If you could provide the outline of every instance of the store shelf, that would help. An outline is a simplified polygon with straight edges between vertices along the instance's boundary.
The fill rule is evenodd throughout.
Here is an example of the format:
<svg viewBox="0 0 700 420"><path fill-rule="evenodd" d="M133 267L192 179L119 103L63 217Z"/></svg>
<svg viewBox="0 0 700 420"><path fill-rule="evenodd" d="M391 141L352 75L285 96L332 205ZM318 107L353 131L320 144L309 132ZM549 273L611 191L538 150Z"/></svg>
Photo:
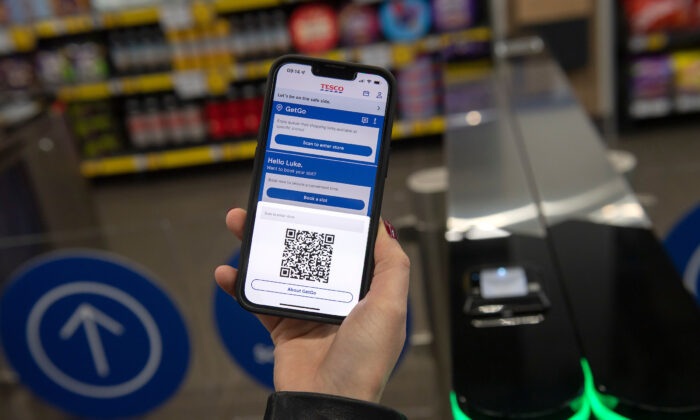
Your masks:
<svg viewBox="0 0 700 420"><path fill-rule="evenodd" d="M680 93L674 98L659 98L631 101L629 108L629 114L632 119L637 120L647 120L663 118L672 116L693 115L697 116L700 111L700 95L692 94L684 94Z"/></svg>
<svg viewBox="0 0 700 420"><path fill-rule="evenodd" d="M81 165L81 173L88 178L92 178L179 168L205 165L214 163L247 160L254 157L257 142L252 140L192 146L169 150L139 153L127 155L89 159L84 160ZM445 122L443 117L435 117L425 120L408 122L400 120L393 125L392 141L414 137L441 134L444 130Z"/></svg>
<svg viewBox="0 0 700 420"><path fill-rule="evenodd" d="M235 64L228 68L215 68L117 78L98 83L81 84L59 88L56 93L58 98L67 102L96 100L114 96L155 93L172 90L177 87L177 80L181 74L197 75L208 82L203 84L206 88L202 95L218 95L224 93L227 86L232 82L261 79L265 78L274 59L268 59ZM387 66L396 69L411 64L418 54L438 51L443 48L456 43L475 42L486 42L490 40L490 30L484 26L460 31L429 36L410 44L396 44L382 43L361 47L345 48L333 50L320 55L324 58L363 62L363 52L368 49L380 49L387 62Z"/></svg>
<svg viewBox="0 0 700 420"><path fill-rule="evenodd" d="M685 48L697 47L700 43L700 28L691 30L666 32L661 31L647 34L643 34L633 35L629 37L627 46L630 53L637 54L644 53L648 53Z"/></svg>
<svg viewBox="0 0 700 420"><path fill-rule="evenodd" d="M85 13L69 16L48 18L26 25L12 25L7 30L12 41L11 48L1 52L3 53L32 51L35 47L37 38L49 38L86 33L99 30L111 29L156 24L160 23L160 6L155 5L107 12ZM283 0L215 0L213 1L196 1L191 3L190 8L192 16L194 22L206 23L210 17L217 13L233 13L283 5Z"/></svg>
<svg viewBox="0 0 700 420"><path fill-rule="evenodd" d="M259 9L271 7L280 6L286 2L279 0L215 0L213 4L215 11L219 13L227 13L238 12L248 10Z"/></svg>

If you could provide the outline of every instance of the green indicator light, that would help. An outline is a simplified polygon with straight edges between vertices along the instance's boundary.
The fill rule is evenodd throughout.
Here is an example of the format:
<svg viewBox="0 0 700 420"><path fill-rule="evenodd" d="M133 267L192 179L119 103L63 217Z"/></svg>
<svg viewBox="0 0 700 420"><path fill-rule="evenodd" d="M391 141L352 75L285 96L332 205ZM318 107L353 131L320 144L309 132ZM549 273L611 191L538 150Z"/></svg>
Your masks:
<svg viewBox="0 0 700 420"><path fill-rule="evenodd" d="M584 394L571 403L570 406L575 413L569 420L588 420L590 417L591 410L589 401Z"/></svg>
<svg viewBox="0 0 700 420"><path fill-rule="evenodd" d="M631 420L626 417L620 415L611 410L618 404L617 398L600 394L595 388L592 372L586 359L581 359L581 363L584 375L585 387L585 394L592 410L596 417L600 420Z"/></svg>

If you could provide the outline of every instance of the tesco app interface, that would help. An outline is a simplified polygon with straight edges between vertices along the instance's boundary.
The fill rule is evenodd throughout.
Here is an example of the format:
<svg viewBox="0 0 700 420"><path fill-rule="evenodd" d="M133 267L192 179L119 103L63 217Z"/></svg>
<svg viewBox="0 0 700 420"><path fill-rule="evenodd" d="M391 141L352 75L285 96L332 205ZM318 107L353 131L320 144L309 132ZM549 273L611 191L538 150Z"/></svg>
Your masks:
<svg viewBox="0 0 700 420"><path fill-rule="evenodd" d="M345 316L358 302L362 278L370 218L389 83L380 76L358 73L354 80L336 79L313 75L311 66L291 63L280 67L274 92L267 143L245 286L245 295L252 303L303 311Z"/></svg>

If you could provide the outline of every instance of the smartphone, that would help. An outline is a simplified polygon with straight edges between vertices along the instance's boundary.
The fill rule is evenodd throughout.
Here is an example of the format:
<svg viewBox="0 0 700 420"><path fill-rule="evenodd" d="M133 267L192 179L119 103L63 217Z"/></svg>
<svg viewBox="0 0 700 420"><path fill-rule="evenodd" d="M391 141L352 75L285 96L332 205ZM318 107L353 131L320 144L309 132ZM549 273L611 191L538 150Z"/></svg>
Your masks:
<svg viewBox="0 0 700 420"><path fill-rule="evenodd" d="M377 67L290 55L279 58L270 69L254 165L254 177L250 195L237 282L238 301L244 309L254 312L340 324L369 289L373 267L373 255L389 155L391 129L395 103L395 81L390 72Z"/></svg>

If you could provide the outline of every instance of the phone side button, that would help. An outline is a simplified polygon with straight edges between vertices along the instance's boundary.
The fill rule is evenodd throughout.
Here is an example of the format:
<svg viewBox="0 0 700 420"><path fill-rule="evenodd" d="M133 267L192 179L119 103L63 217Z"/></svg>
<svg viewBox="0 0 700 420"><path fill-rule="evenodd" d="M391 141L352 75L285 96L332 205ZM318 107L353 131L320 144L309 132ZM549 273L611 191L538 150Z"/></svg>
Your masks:
<svg viewBox="0 0 700 420"><path fill-rule="evenodd" d="M388 147L387 154L387 158L385 168L385 178L389 177L388 176L388 172L391 155L391 149L392 148Z"/></svg>

